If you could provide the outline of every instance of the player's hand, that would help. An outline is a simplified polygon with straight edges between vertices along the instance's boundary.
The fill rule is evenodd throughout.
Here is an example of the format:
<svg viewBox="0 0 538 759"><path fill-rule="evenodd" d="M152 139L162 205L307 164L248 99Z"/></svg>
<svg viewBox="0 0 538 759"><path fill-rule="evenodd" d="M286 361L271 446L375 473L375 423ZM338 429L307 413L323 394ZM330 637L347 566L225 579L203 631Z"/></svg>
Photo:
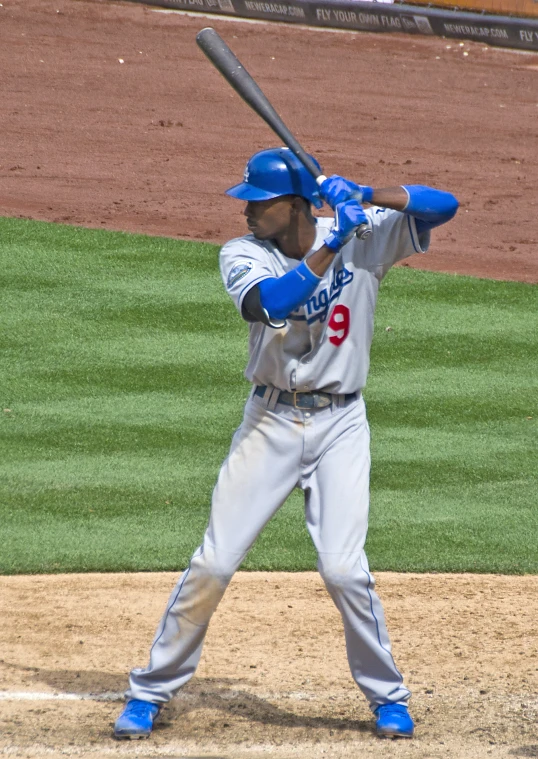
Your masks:
<svg viewBox="0 0 538 759"><path fill-rule="evenodd" d="M345 202L337 204L335 211L335 223L329 235L324 241L324 245L334 252L336 252L351 239L360 225L364 224L368 224L368 219L361 205L355 200L349 200Z"/></svg>
<svg viewBox="0 0 538 759"><path fill-rule="evenodd" d="M319 189L321 196L334 211L337 205L349 200L355 200L359 203L367 202L371 202L373 194L373 188L368 186L359 185L338 175L332 175L321 184Z"/></svg>

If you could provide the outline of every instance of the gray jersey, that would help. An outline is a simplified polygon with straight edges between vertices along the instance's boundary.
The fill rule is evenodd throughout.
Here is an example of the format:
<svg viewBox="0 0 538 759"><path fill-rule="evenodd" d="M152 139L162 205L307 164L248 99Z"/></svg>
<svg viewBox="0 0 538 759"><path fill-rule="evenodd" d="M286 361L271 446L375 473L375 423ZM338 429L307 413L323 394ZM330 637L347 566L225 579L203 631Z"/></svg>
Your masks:
<svg viewBox="0 0 538 759"><path fill-rule="evenodd" d="M357 392L365 386L369 367L369 354L373 334L375 305L381 280L394 263L415 253L425 252L428 240L423 237L419 240L413 216L392 210L373 207L365 210L374 232L365 240L353 239L342 248L305 305L290 314L284 327L276 329L257 322L250 325L249 360L245 373L247 379L257 385L268 385L284 390L310 391L319 390L340 394ZM256 284L265 278L280 277L298 266L300 261L288 258L270 241L259 241L251 234L230 241L221 248L220 267L225 287L241 314L244 296ZM333 224L333 218L318 218L315 243L306 257L321 247Z"/></svg>

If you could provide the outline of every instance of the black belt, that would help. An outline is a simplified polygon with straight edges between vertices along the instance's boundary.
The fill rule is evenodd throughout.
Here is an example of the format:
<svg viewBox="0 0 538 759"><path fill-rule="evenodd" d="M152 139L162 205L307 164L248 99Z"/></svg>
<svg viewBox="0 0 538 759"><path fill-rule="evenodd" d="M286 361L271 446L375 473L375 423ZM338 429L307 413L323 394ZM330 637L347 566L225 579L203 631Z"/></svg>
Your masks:
<svg viewBox="0 0 538 759"><path fill-rule="evenodd" d="M332 404L335 398L343 398L344 403L357 399L358 393L353 393L336 396L330 393L322 391L302 392L279 391L279 394L276 403L292 406L301 409L324 408ZM263 398L268 386L256 386L253 394Z"/></svg>

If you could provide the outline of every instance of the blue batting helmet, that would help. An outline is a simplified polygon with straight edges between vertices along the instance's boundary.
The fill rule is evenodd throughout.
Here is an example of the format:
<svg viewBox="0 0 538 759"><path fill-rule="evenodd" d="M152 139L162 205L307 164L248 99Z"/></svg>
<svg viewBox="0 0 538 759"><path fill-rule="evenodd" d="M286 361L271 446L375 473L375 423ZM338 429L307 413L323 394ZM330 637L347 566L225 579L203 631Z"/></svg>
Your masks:
<svg viewBox="0 0 538 759"><path fill-rule="evenodd" d="M244 175L243 182L226 190L227 195L247 201L262 201L286 195L299 195L314 204L317 208L321 208L322 202L316 181L299 160L289 148L276 148L261 151L253 155L248 161ZM312 159L321 170L317 161L311 155Z"/></svg>

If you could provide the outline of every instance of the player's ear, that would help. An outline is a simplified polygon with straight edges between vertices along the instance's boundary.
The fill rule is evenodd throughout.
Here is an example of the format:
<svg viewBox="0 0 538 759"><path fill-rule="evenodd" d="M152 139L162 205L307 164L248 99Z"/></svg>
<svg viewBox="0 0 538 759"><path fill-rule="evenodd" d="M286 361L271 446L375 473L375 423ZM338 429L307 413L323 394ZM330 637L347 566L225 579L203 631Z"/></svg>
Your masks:
<svg viewBox="0 0 538 759"><path fill-rule="evenodd" d="M314 220L312 204L305 198L299 197L296 199L300 201L300 211L311 224Z"/></svg>
<svg viewBox="0 0 538 759"><path fill-rule="evenodd" d="M296 195L297 196L292 196L291 203L291 207L293 212L297 214L305 211L309 204L305 199L300 196Z"/></svg>

